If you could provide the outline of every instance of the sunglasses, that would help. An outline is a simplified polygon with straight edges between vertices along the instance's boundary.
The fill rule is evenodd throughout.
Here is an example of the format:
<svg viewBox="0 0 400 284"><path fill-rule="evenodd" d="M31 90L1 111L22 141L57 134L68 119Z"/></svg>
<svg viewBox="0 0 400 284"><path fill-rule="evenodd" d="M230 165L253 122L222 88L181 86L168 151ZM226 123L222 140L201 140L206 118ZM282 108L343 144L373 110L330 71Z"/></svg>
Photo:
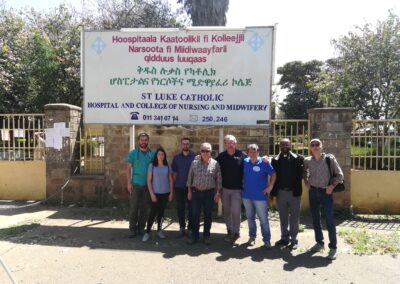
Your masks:
<svg viewBox="0 0 400 284"><path fill-rule="evenodd" d="M318 147L321 145L318 143L311 143L310 146L313 147Z"/></svg>
<svg viewBox="0 0 400 284"><path fill-rule="evenodd" d="M202 149L201 148L201 153L210 153L211 151L210 150Z"/></svg>

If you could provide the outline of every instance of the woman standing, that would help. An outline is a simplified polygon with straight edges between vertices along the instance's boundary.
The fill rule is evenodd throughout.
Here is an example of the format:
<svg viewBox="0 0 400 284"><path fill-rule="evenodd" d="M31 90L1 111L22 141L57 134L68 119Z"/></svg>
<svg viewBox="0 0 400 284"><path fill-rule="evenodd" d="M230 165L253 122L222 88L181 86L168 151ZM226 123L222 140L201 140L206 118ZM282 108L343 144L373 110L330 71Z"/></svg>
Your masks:
<svg viewBox="0 0 400 284"><path fill-rule="evenodd" d="M162 230L162 220L167 202L173 200L173 185L172 172L167 162L165 150L162 148L158 148L155 153L154 159L148 168L147 175L147 184L151 199L150 212L147 222L147 228L146 232L143 236L142 241L147 242L150 236L150 232L155 219L157 216L157 234L159 238L166 238Z"/></svg>

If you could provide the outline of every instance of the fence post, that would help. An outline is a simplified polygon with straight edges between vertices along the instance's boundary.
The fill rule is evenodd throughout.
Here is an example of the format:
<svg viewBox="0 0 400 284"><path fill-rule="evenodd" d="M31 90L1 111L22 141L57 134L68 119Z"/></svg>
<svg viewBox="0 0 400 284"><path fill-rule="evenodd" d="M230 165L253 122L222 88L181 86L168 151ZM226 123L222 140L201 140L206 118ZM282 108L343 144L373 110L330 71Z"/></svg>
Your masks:
<svg viewBox="0 0 400 284"><path fill-rule="evenodd" d="M49 197L53 195L60 196L57 192L62 188L64 189L72 174L77 166L74 160L74 149L79 129L81 117L81 108L79 107L67 104L48 104L44 106L45 116L46 150L46 196Z"/></svg>
<svg viewBox="0 0 400 284"><path fill-rule="evenodd" d="M310 138L319 138L323 144L323 152L330 153L335 156L343 171L345 181L346 191L342 193L335 193L335 203L344 207L349 207L351 204L350 196L351 161L351 143L352 121L352 116L353 108L317 108L308 110L308 115L310 122Z"/></svg>

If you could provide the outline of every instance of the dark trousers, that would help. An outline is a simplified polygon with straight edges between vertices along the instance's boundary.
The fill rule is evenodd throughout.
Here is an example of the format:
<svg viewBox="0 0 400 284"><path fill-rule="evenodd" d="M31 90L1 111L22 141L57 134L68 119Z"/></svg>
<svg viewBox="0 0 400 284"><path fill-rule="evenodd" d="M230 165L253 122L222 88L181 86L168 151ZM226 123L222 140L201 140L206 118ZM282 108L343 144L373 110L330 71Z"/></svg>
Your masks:
<svg viewBox="0 0 400 284"><path fill-rule="evenodd" d="M333 194L326 194L325 190L312 187L309 191L309 197L310 209L312 217L315 236L315 241L323 245L324 243L324 239L322 231L321 218L321 209L324 212L326 221L326 227L328 231L329 241L329 248L336 249L337 245L336 228L333 213Z"/></svg>
<svg viewBox="0 0 400 284"><path fill-rule="evenodd" d="M187 215L188 221L188 225L187 229L191 230L192 228L192 203L191 201L187 199L188 189L186 188L175 188L177 212L179 223L181 229L185 229L186 227L186 208L187 206L188 217Z"/></svg>
<svg viewBox="0 0 400 284"><path fill-rule="evenodd" d="M132 191L130 195L130 201L129 224L129 230L140 233L144 231L145 226L148 216L150 197L147 186L133 186Z"/></svg>
<svg viewBox="0 0 400 284"><path fill-rule="evenodd" d="M166 206L168 202L169 193L165 193L163 194L155 194L157 199L157 201L155 202L151 202L149 216L147 220L147 233L150 233L151 229L152 226L156 217L157 217L157 231L160 231L162 228L162 218L164 217L164 213Z"/></svg>
<svg viewBox="0 0 400 284"><path fill-rule="evenodd" d="M212 213L214 201L214 190L200 191L192 190L192 212L193 216L192 221L192 231L193 239L199 239L200 215L203 207L204 222L203 237L209 237L212 223Z"/></svg>

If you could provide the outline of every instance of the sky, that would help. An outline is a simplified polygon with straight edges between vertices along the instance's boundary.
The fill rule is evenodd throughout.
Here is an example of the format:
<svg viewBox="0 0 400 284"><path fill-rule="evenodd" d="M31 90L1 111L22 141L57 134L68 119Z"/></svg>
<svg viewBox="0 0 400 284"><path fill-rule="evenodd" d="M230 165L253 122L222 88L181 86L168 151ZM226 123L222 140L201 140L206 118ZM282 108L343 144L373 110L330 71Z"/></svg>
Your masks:
<svg viewBox="0 0 400 284"><path fill-rule="evenodd" d="M282 0L278 1L256 0L230 0L229 9L227 15L227 26L240 28L248 26L267 26L276 25L275 62L275 68L279 67L290 61L299 60L304 62L315 59L322 61L335 56L335 52L330 40L346 35L349 31L354 31L356 26L362 26L367 23L375 24L379 20L386 20L390 9L400 16L400 0ZM83 6L89 9L95 7L96 0L5 0L7 6L18 8L28 6L45 11L61 3L66 3L72 5L81 11ZM177 0L169 0L171 6L175 9Z"/></svg>

